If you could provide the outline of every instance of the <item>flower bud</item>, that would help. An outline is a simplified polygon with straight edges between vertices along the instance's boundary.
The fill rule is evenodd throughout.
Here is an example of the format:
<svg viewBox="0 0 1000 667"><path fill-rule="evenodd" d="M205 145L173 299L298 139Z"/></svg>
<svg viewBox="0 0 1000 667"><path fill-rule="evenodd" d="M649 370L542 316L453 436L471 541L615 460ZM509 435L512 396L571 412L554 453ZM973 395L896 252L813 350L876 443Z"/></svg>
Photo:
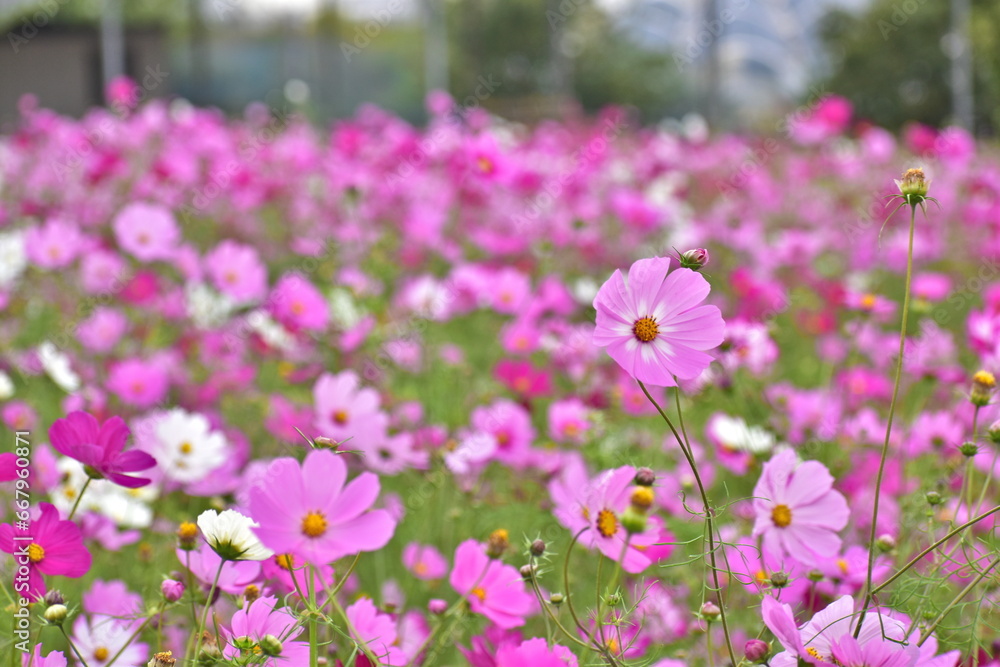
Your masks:
<svg viewBox="0 0 1000 667"><path fill-rule="evenodd" d="M61 604L54 604L47 608L44 613L44 617L46 621L54 625L61 625L68 613L67 607Z"/></svg>
<svg viewBox="0 0 1000 667"><path fill-rule="evenodd" d="M655 472L651 469L647 467L642 467L637 470L634 480L635 485L647 487L651 486L655 483L656 477Z"/></svg>
<svg viewBox="0 0 1000 667"><path fill-rule="evenodd" d="M337 442L328 437L322 436L313 438L313 443L319 447L332 449L336 449L338 444Z"/></svg>
<svg viewBox="0 0 1000 667"><path fill-rule="evenodd" d="M700 609L699 614L703 619L709 622L717 620L721 615L721 610L715 603L708 601L703 604Z"/></svg>
<svg viewBox="0 0 1000 667"><path fill-rule="evenodd" d="M680 267L698 271L709 263L709 254L707 250L703 248L696 248L685 252L680 255Z"/></svg>
<svg viewBox="0 0 1000 667"><path fill-rule="evenodd" d="M161 585L161 592L167 602L176 602L181 599L186 589L185 584L179 581L171 579L165 579Z"/></svg>
<svg viewBox="0 0 1000 667"><path fill-rule="evenodd" d="M993 374L984 370L979 370L973 377L972 388L970 394L970 402L977 407L983 407L989 404L991 395L996 387L996 380Z"/></svg>
<svg viewBox="0 0 1000 667"><path fill-rule="evenodd" d="M885 553L893 551L897 547L896 541L892 535L884 534L877 538L876 543L876 547L880 552Z"/></svg>
<svg viewBox="0 0 1000 667"><path fill-rule="evenodd" d="M655 496L651 487L647 486L635 486L632 492L630 500L631 505L636 511L644 513L652 506Z"/></svg>
<svg viewBox="0 0 1000 667"><path fill-rule="evenodd" d="M987 431L987 435L991 442L996 445L1000 445L1000 420L998 420L989 427Z"/></svg>
<svg viewBox="0 0 1000 667"><path fill-rule="evenodd" d="M432 614L437 615L444 614L448 607L446 600L434 598L428 602L428 609Z"/></svg>
<svg viewBox="0 0 1000 667"><path fill-rule="evenodd" d="M635 534L645 532L647 525L647 517L644 511L637 511L631 504L620 517L622 527L630 534Z"/></svg>
<svg viewBox="0 0 1000 667"><path fill-rule="evenodd" d="M776 588L783 588L788 585L789 581L788 574L782 571L771 573L769 580L771 585Z"/></svg>
<svg viewBox="0 0 1000 667"><path fill-rule="evenodd" d="M44 597L45 604L49 606L54 605L60 605L65 604L65 599L62 593L57 589L49 590Z"/></svg>
<svg viewBox="0 0 1000 667"><path fill-rule="evenodd" d="M245 607L247 607L260 597L261 593L259 587L253 584L246 585L243 595L245 600Z"/></svg>
<svg viewBox="0 0 1000 667"><path fill-rule="evenodd" d="M771 652L769 644L763 640L757 639L751 639L746 642L744 649L745 656L747 660L753 663L762 663L766 661Z"/></svg>
<svg viewBox="0 0 1000 667"><path fill-rule="evenodd" d="M926 197L929 189L930 181L925 180L925 176L922 168L912 168L905 171L901 180L895 181L906 201L911 205L919 203Z"/></svg>
<svg viewBox="0 0 1000 667"><path fill-rule="evenodd" d="M549 603L553 605L558 607L560 605L564 602L564 596L559 593L552 593L549 599Z"/></svg>
<svg viewBox="0 0 1000 667"><path fill-rule="evenodd" d="M270 656L280 656L283 648L282 643L273 635L269 634L260 639L259 646L263 654Z"/></svg>
<svg viewBox="0 0 1000 667"><path fill-rule="evenodd" d="M174 667L177 661L172 656L172 651L165 651L167 652L156 653L151 660L147 663L147 667Z"/></svg>
<svg viewBox="0 0 1000 667"><path fill-rule="evenodd" d="M812 569L806 575L809 580L814 582L818 582L822 581L825 577L822 571L816 569Z"/></svg>
<svg viewBox="0 0 1000 667"><path fill-rule="evenodd" d="M970 458L974 456L978 453L978 446L973 442L966 442L959 446L959 450L962 455L966 457Z"/></svg>
<svg viewBox="0 0 1000 667"><path fill-rule="evenodd" d="M520 567L519 571L522 578L525 582L531 582L533 578L535 567L529 564L527 564Z"/></svg>
<svg viewBox="0 0 1000 667"><path fill-rule="evenodd" d="M544 541L540 539L535 539L537 540L533 541L530 547L530 552L533 556L538 557L542 556L545 553L546 545Z"/></svg>
<svg viewBox="0 0 1000 667"><path fill-rule="evenodd" d="M925 499L928 504L932 506L940 505L944 501L939 492L934 491L930 491L925 494Z"/></svg>
<svg viewBox="0 0 1000 667"><path fill-rule="evenodd" d="M510 546L508 530L503 529L498 529L491 533L487 541L487 555L493 559L499 559Z"/></svg>
<svg viewBox="0 0 1000 667"><path fill-rule="evenodd" d="M622 602L622 596L616 593L612 593L605 598L605 601L608 606L613 607L619 606Z"/></svg>
<svg viewBox="0 0 1000 667"><path fill-rule="evenodd" d="M177 530L178 544L179 548L183 550L190 551L195 549L198 536L198 528L196 524L189 522L182 522Z"/></svg>

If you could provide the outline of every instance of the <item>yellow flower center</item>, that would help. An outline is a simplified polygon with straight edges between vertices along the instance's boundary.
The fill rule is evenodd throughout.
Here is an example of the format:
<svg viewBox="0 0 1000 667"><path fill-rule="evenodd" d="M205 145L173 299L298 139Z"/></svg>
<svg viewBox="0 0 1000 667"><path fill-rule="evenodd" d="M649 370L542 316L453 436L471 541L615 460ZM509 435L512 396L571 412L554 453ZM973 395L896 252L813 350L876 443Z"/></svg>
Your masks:
<svg viewBox="0 0 1000 667"><path fill-rule="evenodd" d="M520 377L514 381L514 389L519 393L526 393L530 389L531 385L529 378L524 377Z"/></svg>
<svg viewBox="0 0 1000 667"><path fill-rule="evenodd" d="M193 447L190 442L186 441L180 444L179 449L182 454L189 454L193 451Z"/></svg>
<svg viewBox="0 0 1000 667"><path fill-rule="evenodd" d="M477 159L477 165L482 172L486 173L490 173L493 168L493 164L491 160L484 156L482 156Z"/></svg>
<svg viewBox="0 0 1000 667"><path fill-rule="evenodd" d="M597 528L601 535L605 537L610 537L616 534L618 529L618 522L616 516L611 510L604 509L599 512L597 523Z"/></svg>
<svg viewBox="0 0 1000 667"><path fill-rule="evenodd" d="M991 389L996 386L996 377L991 373L985 370L981 370L976 372L973 378L973 382L985 388Z"/></svg>
<svg viewBox="0 0 1000 667"><path fill-rule="evenodd" d="M509 446L511 442L511 438L510 434L505 431L501 431L496 434L495 437L497 444L500 448L505 448Z"/></svg>
<svg viewBox="0 0 1000 667"><path fill-rule="evenodd" d="M101 661L106 660L109 656L109 649L105 647L101 646L102 647L97 647L94 651L93 657L97 660Z"/></svg>
<svg viewBox="0 0 1000 667"><path fill-rule="evenodd" d="M290 570L293 565L293 558L291 554L279 554L275 556L275 561L276 565L285 570Z"/></svg>
<svg viewBox="0 0 1000 667"><path fill-rule="evenodd" d="M819 660L824 660L820 653L816 649L812 647L808 647L806 650L810 655Z"/></svg>
<svg viewBox="0 0 1000 667"><path fill-rule="evenodd" d="M848 564L846 560L842 558L836 560L836 564L843 575L848 575Z"/></svg>
<svg viewBox="0 0 1000 667"><path fill-rule="evenodd" d="M659 328L657 322L648 315L636 321L633 326L633 333L638 340L644 343L647 343L655 339L659 332Z"/></svg>
<svg viewBox="0 0 1000 667"><path fill-rule="evenodd" d="M427 564L421 561L416 563L413 568L415 573L421 576L425 576L428 572L429 568Z"/></svg>
<svg viewBox="0 0 1000 667"><path fill-rule="evenodd" d="M763 585L767 581L769 577L767 573L763 570L758 570L755 575L755 578L758 584Z"/></svg>
<svg viewBox="0 0 1000 667"><path fill-rule="evenodd" d="M570 422L565 424L563 429L566 436L573 437L577 436L580 431L579 425L574 422Z"/></svg>
<svg viewBox="0 0 1000 667"><path fill-rule="evenodd" d="M618 642L615 638L611 638L607 640L606 645L610 652L614 654L620 654L620 647Z"/></svg>
<svg viewBox="0 0 1000 667"><path fill-rule="evenodd" d="M792 514L791 510L787 505L779 504L774 507L772 511L772 520L775 526L782 528L787 527L792 522Z"/></svg>
<svg viewBox="0 0 1000 667"><path fill-rule="evenodd" d="M327 521L324 515L318 512L310 512L303 518L302 525L302 533L311 538L315 538L323 535L327 529Z"/></svg>
<svg viewBox="0 0 1000 667"><path fill-rule="evenodd" d="M478 598L480 602L484 602L486 597L486 590L480 587L475 587L471 592L471 594Z"/></svg>
<svg viewBox="0 0 1000 667"><path fill-rule="evenodd" d="M304 304L300 301L296 301L292 303L291 308L292 313L296 315L301 315L305 313L306 308Z"/></svg>
<svg viewBox="0 0 1000 667"><path fill-rule="evenodd" d="M196 524L189 522L182 522L180 525L177 533L179 538L183 540L192 540L197 537L198 532L198 528Z"/></svg>
<svg viewBox="0 0 1000 667"><path fill-rule="evenodd" d="M332 416L333 421L337 424L342 426L348 422L349 417L347 412L343 410L335 410Z"/></svg>
<svg viewBox="0 0 1000 667"><path fill-rule="evenodd" d="M861 307L867 310L871 310L876 304L876 299L875 295L871 294L865 294L861 300Z"/></svg>
<svg viewBox="0 0 1000 667"><path fill-rule="evenodd" d="M28 552L29 560L33 563L40 563L45 557L45 551L43 547L36 543L31 543L28 547Z"/></svg>

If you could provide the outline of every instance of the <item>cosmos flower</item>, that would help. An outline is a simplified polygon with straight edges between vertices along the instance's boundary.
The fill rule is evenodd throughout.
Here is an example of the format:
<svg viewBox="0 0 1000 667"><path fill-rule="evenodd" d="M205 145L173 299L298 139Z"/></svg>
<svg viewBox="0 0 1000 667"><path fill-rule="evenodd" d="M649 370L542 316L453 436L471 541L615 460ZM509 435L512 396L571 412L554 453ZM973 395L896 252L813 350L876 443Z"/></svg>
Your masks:
<svg viewBox="0 0 1000 667"><path fill-rule="evenodd" d="M597 313L596 328L593 334L593 344L608 348L608 354L635 379L656 386L676 386L675 378L694 379L708 367L713 358L704 351L717 347L723 341L725 324L717 307L699 305L707 296L711 288L703 276L689 269L677 269L669 273L671 259L656 257L636 261L630 269L627 283L618 270L600 289L593 303Z"/></svg>
<svg viewBox="0 0 1000 667"><path fill-rule="evenodd" d="M98 615L90 617L80 615L73 624L73 642L80 653L86 657L87 664L92 667L102 667L109 664L113 658L121 652L114 664L129 665L137 665L147 661L150 654L148 644L138 641L133 641L133 626L109 621L109 617Z"/></svg>
<svg viewBox="0 0 1000 667"><path fill-rule="evenodd" d="M142 262L169 258L173 255L176 245L180 238L180 231L172 213L161 205L133 202L122 209L113 220L112 225L118 245Z"/></svg>
<svg viewBox="0 0 1000 667"><path fill-rule="evenodd" d="M499 647L496 656L496 667L522 667L527 664L533 667L576 667L578 663L577 659L567 647L556 644L549 648L548 644L544 638L533 638L525 641L516 646L509 644Z"/></svg>
<svg viewBox="0 0 1000 667"><path fill-rule="evenodd" d="M100 424L95 417L86 412L76 411L54 422L48 434L53 447L62 454L78 461L89 468L88 473L96 474L126 488L138 488L149 484L151 480L127 475L154 467L157 461L148 453L138 450L123 451L131 431L120 417L115 416Z"/></svg>
<svg viewBox="0 0 1000 667"><path fill-rule="evenodd" d="M91 556L84 545L79 527L74 522L60 519L58 510L51 504L43 502L39 504L41 512L39 518L33 520L26 526L6 524L0 525L0 551L13 555L18 562L27 561L28 573L27 582L15 586L15 590L24 598L34 600L44 595L47 590L43 576L65 576L73 578L81 577L89 571L91 564Z"/></svg>
<svg viewBox="0 0 1000 667"><path fill-rule="evenodd" d="M385 509L371 509L379 494L380 484L376 475L366 471L347 484L347 467L342 457L326 449L311 450L301 465L292 458L278 458L271 463L262 479L250 489L249 504L251 516L261 525L253 530L265 545L276 553L289 554L315 565L325 564L344 556L382 549L393 535L396 523Z"/></svg>
<svg viewBox="0 0 1000 667"><path fill-rule="evenodd" d="M840 552L841 542L837 532L846 526L849 516L849 509L845 497L833 488L833 478L823 464L810 460L799 465L794 451L786 449L776 454L764 466L762 474L755 487L753 504L756 514L753 537L763 536L763 550L768 558L779 561L786 555L805 565L815 565L820 558L832 556Z"/></svg>
<svg viewBox="0 0 1000 667"><path fill-rule="evenodd" d="M472 611L485 616L500 628L508 629L524 625L524 619L531 611L535 601L533 595L527 592L524 580L515 568L488 557L484 545L474 540L467 540L456 548L453 568L449 580L455 591L466 597Z"/></svg>
<svg viewBox="0 0 1000 667"><path fill-rule="evenodd" d="M394 620L387 614L379 613L371 599L363 596L357 602L346 608L345 612L352 628L352 635L356 641L364 643L378 659L380 664L389 667L404 667L408 662L408 657L396 644L398 640L398 633Z"/></svg>
<svg viewBox="0 0 1000 667"><path fill-rule="evenodd" d="M404 549L402 555L402 561L405 567L409 570L418 578L424 580L433 580L442 578L448 572L448 563L441 553L432 545L423 545L411 541Z"/></svg>
<svg viewBox="0 0 1000 667"><path fill-rule="evenodd" d="M153 453L165 475L170 479L179 482L190 483L202 480L214 469L225 461L229 452L229 446L225 437L222 433L212 430L209 421L204 415L188 412L180 408L174 408L156 421L154 428L156 438L152 442Z"/></svg>
<svg viewBox="0 0 1000 667"><path fill-rule="evenodd" d="M270 596L264 596L251 603L246 607L235 612L229 628L221 628L226 642L222 650L223 656L229 659L237 658L241 656L260 656L259 643L267 635L280 639L281 650L279 655L266 658L261 663L257 657L252 663L272 667L299 667L309 663L309 643L295 640L303 631L294 615L283 609L276 609L277 598Z"/></svg>
<svg viewBox="0 0 1000 667"><path fill-rule="evenodd" d="M256 302L265 296L267 286L267 274L266 269L255 248L228 239L223 241L204 257L204 262L206 271L217 289L238 303Z"/></svg>

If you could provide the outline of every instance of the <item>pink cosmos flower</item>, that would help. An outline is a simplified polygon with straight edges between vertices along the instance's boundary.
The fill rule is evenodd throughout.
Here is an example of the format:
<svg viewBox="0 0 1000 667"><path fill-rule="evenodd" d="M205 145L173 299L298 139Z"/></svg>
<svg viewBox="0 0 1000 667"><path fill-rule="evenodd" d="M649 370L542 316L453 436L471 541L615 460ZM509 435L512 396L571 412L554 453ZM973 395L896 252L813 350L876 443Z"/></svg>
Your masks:
<svg viewBox="0 0 1000 667"><path fill-rule="evenodd" d="M81 260L80 267L82 287L88 292L94 294L113 291L120 288L127 277L127 264L118 253L108 250L98 250L86 254Z"/></svg>
<svg viewBox="0 0 1000 667"><path fill-rule="evenodd" d="M128 326L128 320L120 311L107 307L100 307L95 309L91 316L81 323L77 331L78 339L90 352L103 353L110 351L121 338Z"/></svg>
<svg viewBox="0 0 1000 667"><path fill-rule="evenodd" d="M533 595L527 592L524 581L517 569L487 556L484 545L474 540L467 540L458 546L455 553L454 564L449 580L455 591L466 597L472 611L483 615L501 628L508 629L523 625L535 602Z"/></svg>
<svg viewBox="0 0 1000 667"><path fill-rule="evenodd" d="M120 655L114 665L138 665L148 660L150 654L148 644L133 640L134 627L118 623L104 616L98 615L88 618L82 614L75 621L73 627L73 641L78 651L86 658L89 667L105 667L121 651Z"/></svg>
<svg viewBox="0 0 1000 667"><path fill-rule="evenodd" d="M15 585L15 590L24 598L34 600L43 596L47 590L43 575L77 578L87 573L91 565L91 556L84 545L79 528L74 522L60 519L58 510L51 504L43 502L39 504L41 512L40 517L31 521L26 528L5 524L0 525L0 551L13 555L20 565L26 559L29 573L26 582Z"/></svg>
<svg viewBox="0 0 1000 667"><path fill-rule="evenodd" d="M394 620L387 614L379 613L371 599L363 596L357 602L346 608L346 614L352 628L352 635L356 641L365 643L381 664L387 667L403 667L408 663L409 657L397 646L398 638L398 633Z"/></svg>
<svg viewBox="0 0 1000 667"><path fill-rule="evenodd" d="M477 431L492 435L496 442L495 459L518 468L524 468L526 455L534 440L535 434L530 415L522 406L509 400L501 399L488 406L481 406L474 409L471 415L471 426Z"/></svg>
<svg viewBox="0 0 1000 667"><path fill-rule="evenodd" d="M171 258L181 235L173 215L170 211L161 205L135 202L123 208L116 216L112 224L116 239L120 247L142 262Z"/></svg>
<svg viewBox="0 0 1000 667"><path fill-rule="evenodd" d="M550 649L545 639L541 638L535 638L523 642L516 646L509 644L500 647L496 655L496 667L523 667L527 665L534 667L576 667L578 663L577 659L567 647L556 644Z"/></svg>
<svg viewBox="0 0 1000 667"><path fill-rule="evenodd" d="M216 288L238 303L253 302L263 298L267 288L267 274L265 266L254 248L228 239L223 241L207 254L204 261L207 272Z"/></svg>
<svg viewBox="0 0 1000 667"><path fill-rule="evenodd" d="M627 283L618 270L600 289L593 303L597 313L596 328L593 334L593 344L608 348L608 354L633 377L640 381L656 386L676 386L675 378L694 379L708 367L713 358L705 352L723 342L725 325L718 307L699 305L707 296L711 288L702 275L689 269L679 269L669 272L671 259L656 257L635 262L630 269Z"/></svg>
<svg viewBox="0 0 1000 667"><path fill-rule="evenodd" d="M299 274L286 274L275 285L268 298L268 307L275 319L291 329L298 330L319 331L325 329L329 320L329 307L323 296L312 283Z"/></svg>
<svg viewBox="0 0 1000 667"><path fill-rule="evenodd" d="M55 269L67 266L76 258L82 247L84 239L76 225L66 220L54 218L41 225L29 228L25 238L25 248L28 258L36 265L45 269Z"/></svg>
<svg viewBox="0 0 1000 667"><path fill-rule="evenodd" d="M536 369L529 361L505 360L499 361L494 370L494 376L512 391L525 399L529 399L546 395L552 391L549 376L545 371Z"/></svg>
<svg viewBox="0 0 1000 667"><path fill-rule="evenodd" d="M644 532L629 536L621 524L620 518L629 505L636 472L634 467L624 466L603 473L590 483L585 493L586 500L578 510L590 529L581 536L581 543L591 548L597 548L607 557L617 562L622 556L623 548L625 555L621 565L625 571L631 573L641 572L653 562L653 554L648 550L660 541L659 524L650 517L650 524ZM628 549L624 547L628 536Z"/></svg>
<svg viewBox="0 0 1000 667"><path fill-rule="evenodd" d="M259 655L259 641L268 634L280 639L282 647L280 655L267 658L262 662L255 658L254 663L271 667L299 667L309 663L309 643L294 640L302 633L303 628L299 626L295 616L283 609L276 610L277 598L270 596L265 596L256 600L246 608L239 610L234 614L229 628L221 628L226 642L222 649L223 657L230 659L246 656ZM236 645L244 646L238 641L249 637L249 644L242 648Z"/></svg>
<svg viewBox="0 0 1000 667"><path fill-rule="evenodd" d="M313 392L316 417L315 426L320 434L336 441L342 441L360 434L384 431L388 422L387 416L380 411L380 396L374 388L359 388L360 382L356 372L348 370L335 375L325 373L317 379Z"/></svg>
<svg viewBox="0 0 1000 667"><path fill-rule="evenodd" d="M375 551L385 546L393 535L396 523L385 509L371 510L380 490L379 478L370 472L363 473L347 484L347 467L341 456L325 449L311 451L301 465L292 458L280 458L271 463L263 479L250 489L249 506L252 517L261 525L253 530L265 545L280 554L289 554L315 565L325 564L342 557L364 551Z"/></svg>
<svg viewBox="0 0 1000 667"><path fill-rule="evenodd" d="M42 644L38 642L30 654L26 653L22 655L22 667L67 667L67 661L62 651L53 651L43 658L42 653Z"/></svg>
<svg viewBox="0 0 1000 667"><path fill-rule="evenodd" d="M757 515L752 536L763 536L763 550L768 558L780 561L785 554L806 565L815 565L820 558L833 556L840 551L841 541L836 532L845 527L849 516L849 510L845 497L831 487L834 480L825 466L818 462L808 461L798 465L796 454L791 450L782 450L764 465L762 474L755 487L753 504Z"/></svg>
<svg viewBox="0 0 1000 667"><path fill-rule="evenodd" d="M15 453L10 452L0 453L0 482L4 482L16 480L19 476L18 472L20 468L17 464L17 457Z"/></svg>
<svg viewBox="0 0 1000 667"><path fill-rule="evenodd" d="M578 398L570 398L554 402L549 407L548 413L549 427L549 434L555 441L560 443L569 442L576 444L581 444L585 442L591 425L589 420L587 407Z"/></svg>
<svg viewBox="0 0 1000 667"><path fill-rule="evenodd" d="M148 408L156 404L164 399L169 389L169 378L167 372L158 362L133 358L119 362L112 367L107 383L107 389L117 395L123 403L140 408Z"/></svg>
<svg viewBox="0 0 1000 667"><path fill-rule="evenodd" d="M52 446L63 455L73 458L115 484L129 488L138 488L150 484L150 479L129 476L123 473L132 473L150 469L156 465L155 459L147 453L136 449L123 451L131 432L121 417L114 416L100 425L95 417L85 412L77 411L55 421L48 432Z"/></svg>
<svg viewBox="0 0 1000 667"><path fill-rule="evenodd" d="M448 572L448 562L434 546L411 542L404 549L402 555L402 561L405 567L409 570L418 578L424 580L433 580L442 578Z"/></svg>

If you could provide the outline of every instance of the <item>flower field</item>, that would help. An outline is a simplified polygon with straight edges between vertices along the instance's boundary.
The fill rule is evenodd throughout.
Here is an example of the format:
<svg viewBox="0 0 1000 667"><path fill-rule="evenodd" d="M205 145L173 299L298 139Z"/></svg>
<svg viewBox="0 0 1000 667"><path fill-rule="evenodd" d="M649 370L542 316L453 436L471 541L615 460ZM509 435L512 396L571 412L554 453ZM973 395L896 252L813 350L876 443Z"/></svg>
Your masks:
<svg viewBox="0 0 1000 667"><path fill-rule="evenodd" d="M177 102L93 111L78 121L22 101L22 121L0 140L0 497L1 603L0 665L119 667L190 665L507 667L739 665L869 667L1000 666L999 414L995 374L1000 372L1000 154L960 130L913 126L900 137L852 119L849 104L835 97L793 114L770 136L709 135L695 124L647 128L617 108L590 120L512 125L437 94L428 97L429 124L420 129L372 106L325 129L262 105L235 119Z"/></svg>

